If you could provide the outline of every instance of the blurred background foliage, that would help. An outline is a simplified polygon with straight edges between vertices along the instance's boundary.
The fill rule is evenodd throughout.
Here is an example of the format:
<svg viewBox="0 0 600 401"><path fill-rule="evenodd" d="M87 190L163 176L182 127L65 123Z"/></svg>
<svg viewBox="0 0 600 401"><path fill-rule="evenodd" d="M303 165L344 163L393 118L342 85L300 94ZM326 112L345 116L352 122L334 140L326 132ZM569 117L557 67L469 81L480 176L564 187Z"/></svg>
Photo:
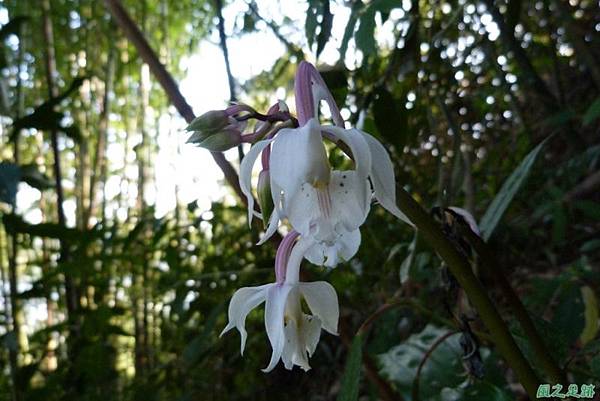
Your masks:
<svg viewBox="0 0 600 401"><path fill-rule="evenodd" d="M0 28L0 216L0 400L328 400L332 399L397 400L511 400L525 397L506 364L496 353L485 330L435 253L409 228L375 206L362 230L363 242L357 257L332 271L308 266L307 276L331 280L341 299L341 338L324 334L307 373L280 368L263 375L270 351L260 312L253 312L246 323L250 338L242 359L237 334L217 337L226 322L227 301L236 288L272 281L274 246L255 247L259 231L249 231L242 202L214 201L209 209L179 201L173 211L159 216L144 194L153 184L160 116L174 113L164 93L100 0L3 0L0 5L5 24ZM277 2L234 1L237 14L226 35L239 38L263 29L278 38L285 50L269 69L238 83L240 99L265 110L278 87L290 98L296 64L303 58L316 62L348 121L377 136L385 144L396 166L397 180L426 208L460 206L475 215L500 267L528 309L558 363L566 369L570 383L600 383L600 341L598 337L598 297L600 285L600 3L590 0L443 0L395 0L349 1L308 0L299 15L282 15ZM200 42L213 38L228 2L197 0L123 0L123 5L176 81L186 76L180 62L194 53ZM531 359L529 343L507 308L505 295L468 247L463 248L527 356ZM362 336L362 353L348 354L355 332L371 316L371 329ZM17 190L37 194L26 209L18 204ZM455 235L452 222L438 214L448 235ZM108 180L119 182L117 194L106 194ZM107 150L115 144L123 148L123 161ZM397 304L374 316L379 307L393 300ZM335 24L344 24L343 35L334 35ZM341 380L348 359L347 378Z"/></svg>

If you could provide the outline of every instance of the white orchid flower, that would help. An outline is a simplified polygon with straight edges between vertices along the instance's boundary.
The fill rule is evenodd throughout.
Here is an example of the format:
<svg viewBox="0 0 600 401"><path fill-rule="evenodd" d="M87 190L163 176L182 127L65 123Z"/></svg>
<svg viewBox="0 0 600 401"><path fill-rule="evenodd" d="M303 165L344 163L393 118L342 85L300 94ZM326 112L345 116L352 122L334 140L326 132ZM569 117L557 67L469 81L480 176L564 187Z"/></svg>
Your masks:
<svg viewBox="0 0 600 401"><path fill-rule="evenodd" d="M296 77L296 98L299 128L281 129L274 138L270 138L257 142L250 150L242 162L240 170L240 185L248 200L250 221L253 215L253 198L251 188L252 168L259 154L263 153L263 168L268 165L271 190L275 209L270 218L265 235L260 243L266 241L276 230L280 221L287 218L292 227L304 237L311 238L316 242L304 256L313 263L333 267L341 260L349 260L357 251L361 241L359 228L364 222L369 211L372 196L385 208L397 217L411 224L407 217L397 208L395 196L395 179L392 162L386 150L374 137L357 129L345 129L338 108L318 73L311 64L302 62ZM345 144L351 153L355 166L354 170L331 170L322 136ZM322 125L317 121L319 100L325 100L329 106L336 126ZM265 164L265 151L268 159Z"/></svg>
<svg viewBox="0 0 600 401"><path fill-rule="evenodd" d="M233 328L237 328L241 335L241 353L243 353L247 336L245 328L245 319L251 310L265 302L265 327L273 350L269 365L262 371L267 372L273 370L281 358L287 370L298 364L305 371L310 369L308 358L313 354L319 341L321 329L336 335L339 315L338 299L334 288L328 282L299 282L299 268L305 252L312 246L311 240L302 239L296 242L299 233L293 231L284 238L278 250L275 264L276 282L256 287L240 288L233 296L228 309L229 322L221 334L222 335ZM302 300L306 302L311 314L303 313Z"/></svg>

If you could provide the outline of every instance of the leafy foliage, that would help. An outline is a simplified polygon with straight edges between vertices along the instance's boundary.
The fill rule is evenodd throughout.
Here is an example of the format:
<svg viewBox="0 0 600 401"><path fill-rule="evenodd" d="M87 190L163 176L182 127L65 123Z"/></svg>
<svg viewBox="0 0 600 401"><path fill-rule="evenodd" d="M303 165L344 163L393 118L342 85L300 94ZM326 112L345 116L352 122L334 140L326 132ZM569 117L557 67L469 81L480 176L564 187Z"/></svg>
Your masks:
<svg viewBox="0 0 600 401"><path fill-rule="evenodd" d="M0 397L18 401L53 400L330 400L384 399L425 400L505 400L523 398L515 379L460 287L420 233L415 233L374 204L362 231L362 246L356 258L331 271L308 265L303 271L309 279L328 279L337 289L343 310L339 336L352 341L348 347L337 337L323 334L307 373L278 368L267 376L259 371L266 366L270 349L260 311L249 314L246 324L249 335L244 357L239 356L239 335L218 336L226 322L227 302L236 288L272 281L273 247L255 247L260 233L248 230L245 209L227 196L211 204L203 195L186 206L190 193L203 194L202 188L182 188L175 144L179 121L166 95L100 0L52 0L48 16L53 29L57 96L49 96L46 68L50 46L44 28L45 1L9 0L0 6L9 19L0 29L0 125L0 377ZM277 91L291 106L294 70L302 57L319 60L323 76L349 123L378 137L390 152L398 181L425 208L460 206L473 214L498 264L526 307L552 356L578 384L600 379L600 343L598 329L600 198L598 171L600 163L597 3L590 1L413 1L383 0L347 2L312 0L299 3L299 15L284 15L276 2L225 2L224 9L233 73L237 73L239 44L253 48L249 64L268 56L257 36L282 42L280 57L268 68L243 82L240 99L265 112ZM121 2L175 80L205 71L185 71L189 58L214 38L216 1L125 0ZM473 267L541 381L548 381L500 286L451 222L440 221L444 232ZM176 182L174 209L160 216L151 200L166 156L178 168L167 179ZM481 356L481 372L474 368L461 343L467 320ZM373 326L369 334L354 335L368 319ZM58 155L52 151L52 131L58 132ZM202 66L218 62L201 53ZM332 151L331 163L342 163L340 155ZM167 119L174 122L173 134L165 129ZM56 178L56 160L61 161L61 177ZM64 203L58 205L58 181Z"/></svg>

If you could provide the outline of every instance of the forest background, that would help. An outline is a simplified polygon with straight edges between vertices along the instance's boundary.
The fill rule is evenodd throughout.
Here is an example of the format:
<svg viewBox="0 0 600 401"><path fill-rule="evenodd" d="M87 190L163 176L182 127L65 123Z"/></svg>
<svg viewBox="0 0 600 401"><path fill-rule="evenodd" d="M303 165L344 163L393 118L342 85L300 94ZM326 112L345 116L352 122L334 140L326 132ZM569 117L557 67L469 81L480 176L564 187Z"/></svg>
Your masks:
<svg viewBox="0 0 600 401"><path fill-rule="evenodd" d="M308 266L311 278L327 278L339 293L341 308L340 337L323 335L308 372L278 368L269 374L262 373L270 350L259 311L248 316L249 341L242 359L237 335L217 337L226 323L226 306L235 288L271 281L275 247L256 246L261 226L249 231L245 208L236 189L235 171L247 147L216 154L185 144L185 122L210 109L223 109L229 101L241 101L263 111L280 98L293 107L293 76L300 60L315 62L332 91L349 126L357 125L384 143L394 161L397 181L436 219L440 228L467 257L510 329L511 334L543 384L559 382L538 354L541 345L561 371L562 385L600 383L600 341L598 337L598 299L600 283L600 2L588 0L398 0L346 1L312 0L305 2L194 0L3 0L0 11L0 400L357 400L510 400L527 398L511 368L496 350L493 337L476 317L468 321L465 295L431 246L410 228L375 206L363 229L363 245L355 258L333 270ZM485 249L469 244L446 206L462 206L479 221ZM543 342L536 344L518 311L524 310Z"/></svg>

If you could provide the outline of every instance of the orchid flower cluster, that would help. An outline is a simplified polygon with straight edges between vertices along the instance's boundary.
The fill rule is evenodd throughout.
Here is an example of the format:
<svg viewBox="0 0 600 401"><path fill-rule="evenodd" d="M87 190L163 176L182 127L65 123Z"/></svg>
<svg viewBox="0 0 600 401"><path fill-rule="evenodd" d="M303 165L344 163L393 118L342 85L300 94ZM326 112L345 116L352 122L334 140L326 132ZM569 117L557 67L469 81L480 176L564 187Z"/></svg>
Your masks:
<svg viewBox="0 0 600 401"><path fill-rule="evenodd" d="M235 328L241 333L241 353L243 353L247 336L245 321L251 310L265 302L265 327L273 352L265 372L272 371L281 359L288 370L297 365L306 370L310 369L308 359L316 349L322 329L336 336L339 316L338 299L334 288L327 282L301 282L299 271L303 258L314 264L331 268L355 256L361 242L360 228L368 215L373 198L393 215L411 224L404 214L397 208L395 198L395 179L392 162L383 145L371 135L354 128L346 129L338 107L318 71L308 62L300 62L295 79L295 96L297 119L291 115L285 103L279 101L264 115L245 105L234 104L225 110L209 112L197 118L188 128L193 134L188 141L214 151L221 151L246 142L253 143L240 165L240 187L247 199L249 222L255 217L262 219L267 230L258 245L263 244L284 224L291 228L278 247L275 260L275 282L255 287L247 287L237 290L230 301L228 313L229 322L221 334ZM354 168L349 170L333 170L329 162L324 139L330 140L344 149L353 161ZM257 193L260 212L255 211L251 180L253 167L260 155L262 167L258 179ZM334 125L324 125L319 120L319 107L321 100L327 103ZM253 132L243 134L249 119L258 120ZM309 311L303 310L303 299Z"/></svg>

